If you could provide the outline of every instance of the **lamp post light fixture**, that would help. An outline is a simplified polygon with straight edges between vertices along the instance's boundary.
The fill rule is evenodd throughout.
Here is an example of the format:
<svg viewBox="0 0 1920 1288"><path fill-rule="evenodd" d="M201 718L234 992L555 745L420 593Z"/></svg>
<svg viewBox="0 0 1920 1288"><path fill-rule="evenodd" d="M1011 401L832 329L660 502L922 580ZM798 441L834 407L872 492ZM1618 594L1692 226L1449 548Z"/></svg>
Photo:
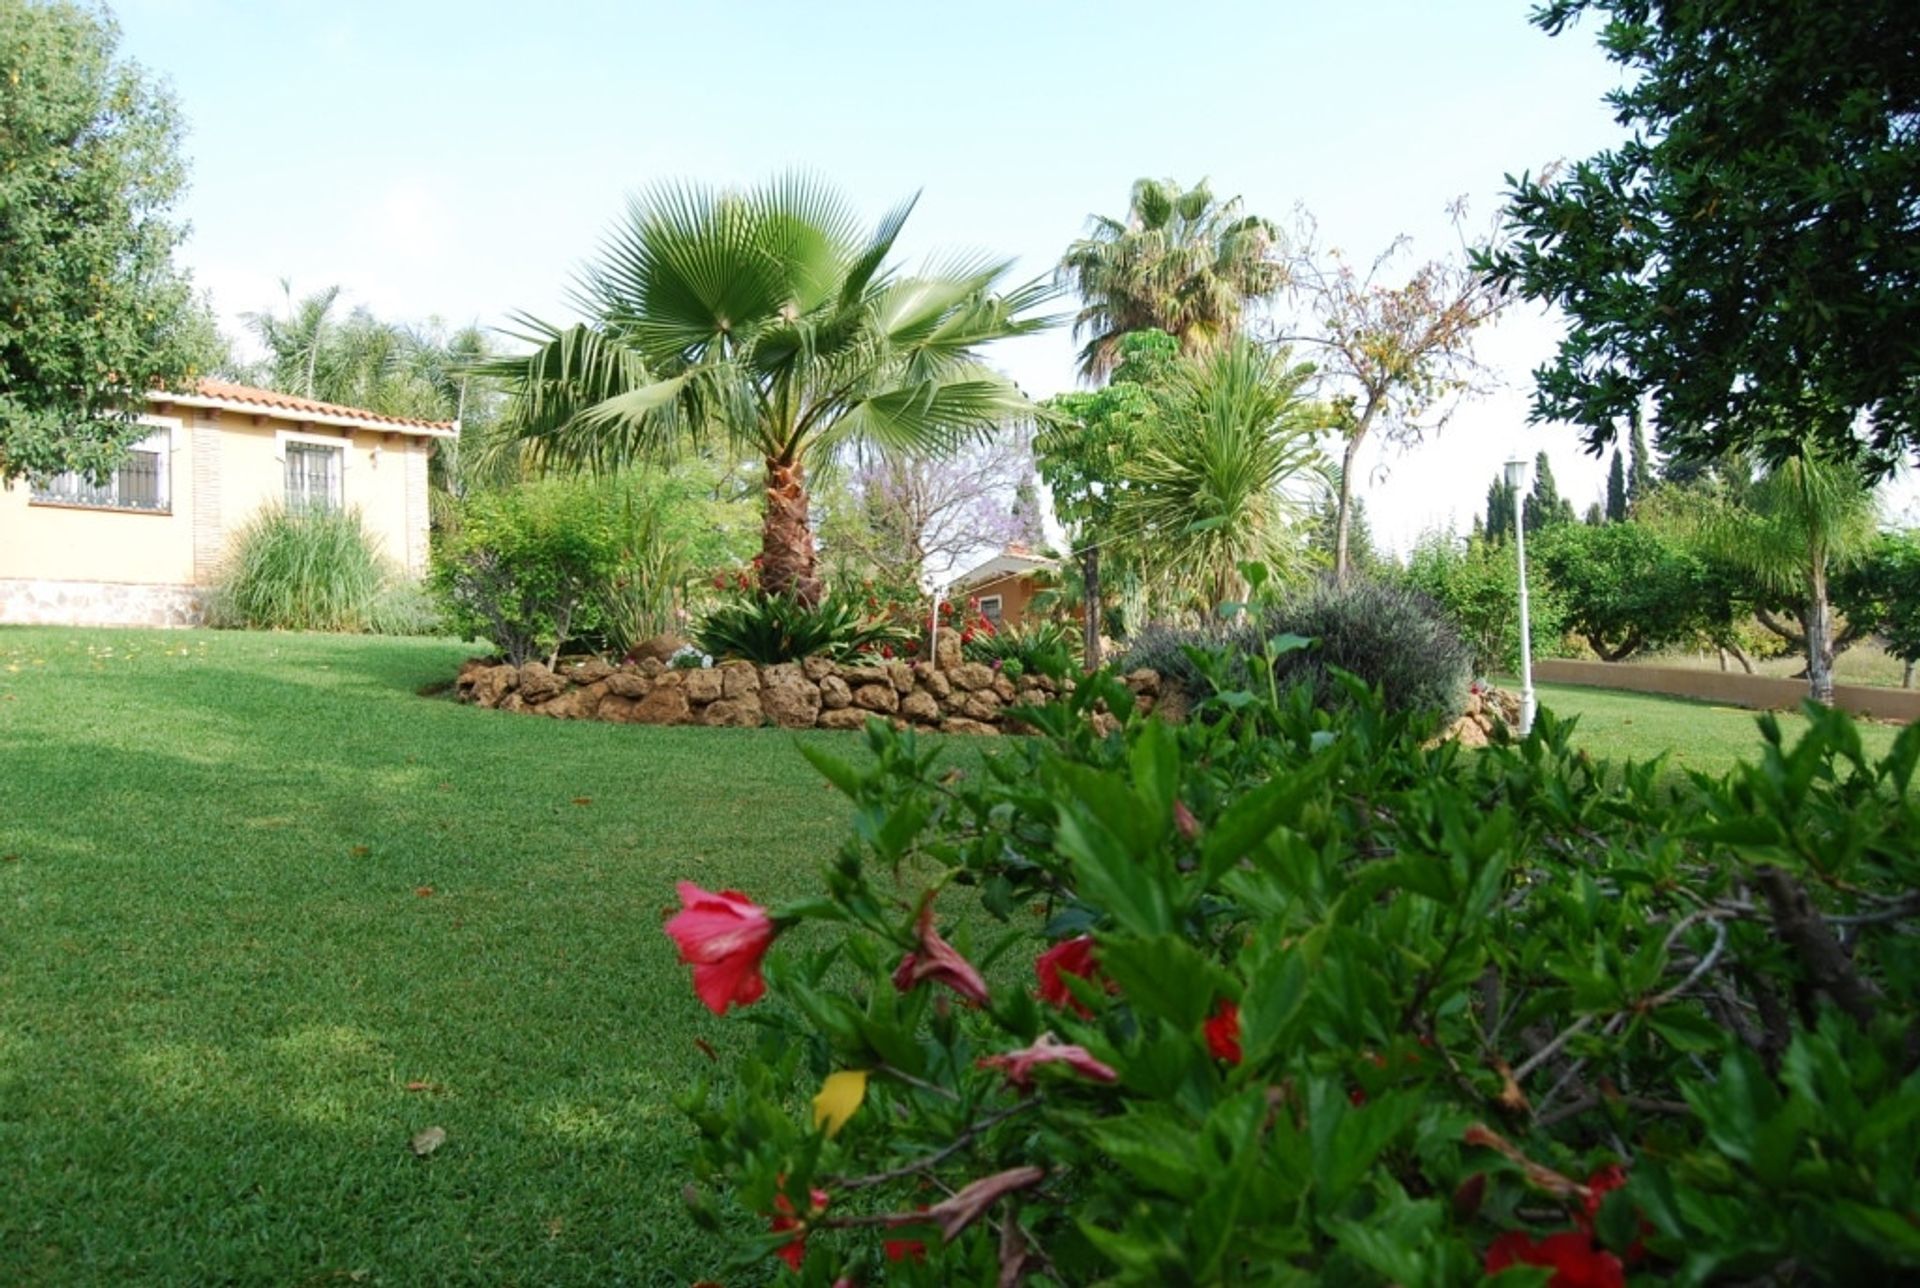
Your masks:
<svg viewBox="0 0 1920 1288"><path fill-rule="evenodd" d="M1527 484L1530 462L1517 455L1505 463L1505 479L1514 499L1520 633L1520 661L1522 686L1520 720L1520 732L1523 737L1531 732L1536 710L1536 699L1532 680L1528 586L1525 551L1523 492Z"/></svg>

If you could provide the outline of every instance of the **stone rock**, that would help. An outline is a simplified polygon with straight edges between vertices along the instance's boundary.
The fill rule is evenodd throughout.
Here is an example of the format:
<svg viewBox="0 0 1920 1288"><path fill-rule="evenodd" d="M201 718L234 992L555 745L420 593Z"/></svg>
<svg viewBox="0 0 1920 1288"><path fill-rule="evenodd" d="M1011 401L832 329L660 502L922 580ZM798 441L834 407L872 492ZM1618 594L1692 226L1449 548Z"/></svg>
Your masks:
<svg viewBox="0 0 1920 1288"><path fill-rule="evenodd" d="M719 700L723 694L723 680L718 671L711 668L690 668L681 673L685 676L683 684L689 702L697 706Z"/></svg>
<svg viewBox="0 0 1920 1288"><path fill-rule="evenodd" d="M760 685L758 672L750 662L738 660L721 663L717 669L722 679L722 696L732 701L750 695L757 695Z"/></svg>
<svg viewBox="0 0 1920 1288"><path fill-rule="evenodd" d="M700 723L708 726L725 727L758 728L764 722L765 714L758 693L748 693L736 698L724 698L711 702L700 713Z"/></svg>
<svg viewBox="0 0 1920 1288"><path fill-rule="evenodd" d="M560 719L591 719L595 717L599 705L606 692L603 683L572 688L538 707L541 714Z"/></svg>
<svg viewBox="0 0 1920 1288"><path fill-rule="evenodd" d="M1141 714L1149 714L1153 710L1157 700L1153 695L1142 692L1135 694L1134 701L1135 710Z"/></svg>
<svg viewBox="0 0 1920 1288"><path fill-rule="evenodd" d="M932 695L922 690L910 693L900 700L899 710L901 714L916 722L925 723L938 723L942 714L938 703Z"/></svg>
<svg viewBox="0 0 1920 1288"><path fill-rule="evenodd" d="M475 702L484 707L498 707L506 696L516 690L520 682L519 669L509 664L502 664L488 667L470 674L471 686L470 695Z"/></svg>
<svg viewBox="0 0 1920 1288"><path fill-rule="evenodd" d="M989 690L981 690L968 695L959 713L968 718L984 722L997 720L1000 710L998 697Z"/></svg>
<svg viewBox="0 0 1920 1288"><path fill-rule="evenodd" d="M817 683L836 672L836 665L830 658L819 656L804 658L800 664L806 678Z"/></svg>
<svg viewBox="0 0 1920 1288"><path fill-rule="evenodd" d="M944 628L939 634L934 651L934 663L937 669L944 671L954 670L962 664L962 642L956 632Z"/></svg>
<svg viewBox="0 0 1920 1288"><path fill-rule="evenodd" d="M821 690L806 678L801 666L793 662L764 667L760 672L762 706L769 717L782 728L812 728L820 714Z"/></svg>
<svg viewBox="0 0 1920 1288"><path fill-rule="evenodd" d="M1148 668L1139 668L1125 675L1124 681L1129 689L1138 694L1145 694L1149 696L1157 696L1160 688L1160 677L1156 672Z"/></svg>
<svg viewBox="0 0 1920 1288"><path fill-rule="evenodd" d="M628 670L620 670L606 680L609 693L627 699L636 699L646 697L654 685L648 678L636 671Z"/></svg>
<svg viewBox="0 0 1920 1288"><path fill-rule="evenodd" d="M851 687L857 688L866 684L892 684L885 666L878 665L859 665L855 666L843 666L838 669L838 675Z"/></svg>
<svg viewBox="0 0 1920 1288"><path fill-rule="evenodd" d="M940 704L945 711L956 713L962 711L971 695L967 691L959 689L951 689L946 696L939 699Z"/></svg>
<svg viewBox="0 0 1920 1288"><path fill-rule="evenodd" d="M1120 728L1120 723L1116 717L1106 711L1096 711L1091 716L1091 724L1097 734L1103 737L1109 736Z"/></svg>
<svg viewBox="0 0 1920 1288"><path fill-rule="evenodd" d="M824 708L831 710L843 709L852 703L852 693L846 682L838 676L829 674L820 680L819 684L822 704Z"/></svg>
<svg viewBox="0 0 1920 1288"><path fill-rule="evenodd" d="M946 698L952 691L952 682L946 673L930 667L917 668L917 683L935 698Z"/></svg>
<svg viewBox="0 0 1920 1288"><path fill-rule="evenodd" d="M982 736L997 735L999 731L994 725L957 716L949 716L940 727L943 733Z"/></svg>
<svg viewBox="0 0 1920 1288"><path fill-rule="evenodd" d="M588 685L604 679L614 673L615 668L603 659L594 657L583 660L576 660L563 665L560 673L577 684Z"/></svg>
<svg viewBox="0 0 1920 1288"><path fill-rule="evenodd" d="M565 686L565 682L558 677L544 664L536 661L530 661L520 668L518 691L525 702L530 705L536 705L558 695Z"/></svg>
<svg viewBox="0 0 1920 1288"><path fill-rule="evenodd" d="M903 696L912 692L914 687L913 669L905 662L895 661L886 664L883 668L892 686L897 693Z"/></svg>
<svg viewBox="0 0 1920 1288"><path fill-rule="evenodd" d="M991 690L1000 700L1004 704L1014 701L1016 691L1013 683L1003 674L996 674L991 686Z"/></svg>
<svg viewBox="0 0 1920 1288"><path fill-rule="evenodd" d="M974 691L989 689L997 677L991 668L981 663L967 662L951 669L949 675L954 686L963 690Z"/></svg>
<svg viewBox="0 0 1920 1288"><path fill-rule="evenodd" d="M683 669L671 668L664 668L653 680L653 689L667 688L683 689L686 681L687 671Z"/></svg>
<svg viewBox="0 0 1920 1288"><path fill-rule="evenodd" d="M677 685L657 685L631 712L631 723L658 725L677 725L689 723L691 717L691 708L684 688Z"/></svg>
<svg viewBox="0 0 1920 1288"><path fill-rule="evenodd" d="M499 703L496 709L509 712L519 712L527 709L527 705L523 697L517 691L508 693Z"/></svg>
<svg viewBox="0 0 1920 1288"><path fill-rule="evenodd" d="M1030 686L1048 694L1055 694L1058 690L1058 686L1051 676L1039 673L1026 676L1026 683Z"/></svg>
<svg viewBox="0 0 1920 1288"><path fill-rule="evenodd" d="M1047 704L1050 696L1044 691L1036 687L1030 687L1020 691L1017 695L1017 701L1023 705L1037 706Z"/></svg>
<svg viewBox="0 0 1920 1288"><path fill-rule="evenodd" d="M638 703L634 698L625 696L609 691L608 695L601 699L596 715L597 719L604 722L619 724L631 723Z"/></svg>
<svg viewBox="0 0 1920 1288"><path fill-rule="evenodd" d="M866 710L891 714L899 709L899 697L890 683L868 683L854 690L852 694L853 705Z"/></svg>
<svg viewBox="0 0 1920 1288"><path fill-rule="evenodd" d="M1470 748L1482 748L1490 745L1487 733L1476 718L1471 716L1462 716L1444 733L1443 738L1451 738L1460 742L1462 746Z"/></svg>
<svg viewBox="0 0 1920 1288"><path fill-rule="evenodd" d="M654 679L668 672L668 668L663 660L651 657L639 658L636 664L639 674L648 679Z"/></svg>
<svg viewBox="0 0 1920 1288"><path fill-rule="evenodd" d="M653 637L634 646L629 655L638 661L653 660L663 664L677 652L688 645L688 640L671 632Z"/></svg>
<svg viewBox="0 0 1920 1288"><path fill-rule="evenodd" d="M1178 684L1167 683L1155 704L1155 711L1160 719L1175 723L1184 722L1192 709L1192 699Z"/></svg>
<svg viewBox="0 0 1920 1288"><path fill-rule="evenodd" d="M867 720L872 717L872 712L856 707L849 707L840 709L823 711L818 716L818 728L847 731L863 729Z"/></svg>

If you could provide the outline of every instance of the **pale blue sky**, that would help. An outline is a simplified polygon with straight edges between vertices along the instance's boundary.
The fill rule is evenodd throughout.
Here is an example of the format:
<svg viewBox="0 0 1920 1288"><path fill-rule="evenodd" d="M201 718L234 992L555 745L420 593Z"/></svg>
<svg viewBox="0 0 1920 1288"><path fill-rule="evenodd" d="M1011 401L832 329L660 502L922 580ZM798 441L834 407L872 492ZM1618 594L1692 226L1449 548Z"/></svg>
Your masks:
<svg viewBox="0 0 1920 1288"><path fill-rule="evenodd" d="M1616 136L1600 95L1617 80L1585 29L1551 40L1526 23L1527 0L1109 3L814 2L496 4L127 0L117 6L127 53L172 82L188 121L193 185L183 207L195 230L184 256L224 317L278 306L282 276L300 293L336 283L386 317L498 324L510 309L560 315L567 279L633 190L668 176L741 183L793 165L825 173L873 216L913 189L925 192L903 243L909 255L958 244L1016 257L1023 273L1044 274L1093 210L1120 214L1135 176L1201 177L1276 219L1304 202L1331 243L1366 256L1404 232L1428 255L1452 246L1443 207L1463 194L1482 217L1492 213L1505 173L1591 152ZM1604 470L1580 454L1570 429L1524 427L1526 371L1551 345L1555 328L1529 309L1504 322L1482 351L1513 387L1464 408L1438 444L1382 459L1389 472L1368 487L1376 530L1401 546L1433 524L1467 524L1497 463L1516 447L1551 450L1563 488L1581 508L1598 494ZM1065 332L996 351L996 360L1036 395L1071 385L1073 348Z"/></svg>

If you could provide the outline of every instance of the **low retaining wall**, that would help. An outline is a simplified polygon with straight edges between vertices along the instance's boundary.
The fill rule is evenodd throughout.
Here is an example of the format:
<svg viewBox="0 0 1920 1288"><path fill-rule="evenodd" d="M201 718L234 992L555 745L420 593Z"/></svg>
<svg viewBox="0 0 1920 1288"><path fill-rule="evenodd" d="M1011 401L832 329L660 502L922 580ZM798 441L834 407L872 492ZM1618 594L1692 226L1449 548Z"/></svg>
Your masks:
<svg viewBox="0 0 1920 1288"><path fill-rule="evenodd" d="M204 623L206 591L192 586L24 579L0 579L0 623L17 625L158 627L173 628L199 626Z"/></svg>
<svg viewBox="0 0 1920 1288"><path fill-rule="evenodd" d="M556 670L534 661L520 667L479 658L464 664L454 686L457 697L480 706L560 718L657 725L857 729L875 715L903 728L911 726L955 734L994 734L1017 731L1005 710L1012 705L1043 706L1059 697L1059 685L1042 675L1014 681L982 663L960 662L949 667L899 662L853 666L818 658L766 667L735 660L709 668L673 669L652 658L616 667L601 659L564 660ZM1160 698L1160 676L1144 668L1124 677L1139 710L1151 711ZM1097 712L1098 722L1113 718Z"/></svg>
<svg viewBox="0 0 1920 1288"><path fill-rule="evenodd" d="M1534 663L1536 681L1613 689L1696 699L1762 710L1793 710L1809 695L1805 681L1705 670L1584 661L1544 660ZM1835 706L1851 713L1904 724L1920 720L1920 690L1901 690L1847 685L1835 687Z"/></svg>

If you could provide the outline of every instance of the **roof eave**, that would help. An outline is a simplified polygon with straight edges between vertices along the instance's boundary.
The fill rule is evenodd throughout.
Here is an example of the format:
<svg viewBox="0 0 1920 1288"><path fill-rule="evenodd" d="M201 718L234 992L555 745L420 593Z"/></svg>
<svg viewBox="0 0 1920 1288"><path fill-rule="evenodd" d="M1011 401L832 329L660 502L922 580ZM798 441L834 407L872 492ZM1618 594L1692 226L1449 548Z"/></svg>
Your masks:
<svg viewBox="0 0 1920 1288"><path fill-rule="evenodd" d="M300 410L207 395L151 391L146 396L148 403L158 405L174 405L246 414L294 423L320 425L436 439L458 438L458 422L446 424L427 424L396 422L365 417L344 416L336 413Z"/></svg>

